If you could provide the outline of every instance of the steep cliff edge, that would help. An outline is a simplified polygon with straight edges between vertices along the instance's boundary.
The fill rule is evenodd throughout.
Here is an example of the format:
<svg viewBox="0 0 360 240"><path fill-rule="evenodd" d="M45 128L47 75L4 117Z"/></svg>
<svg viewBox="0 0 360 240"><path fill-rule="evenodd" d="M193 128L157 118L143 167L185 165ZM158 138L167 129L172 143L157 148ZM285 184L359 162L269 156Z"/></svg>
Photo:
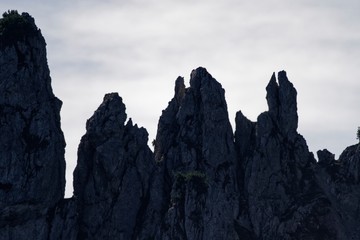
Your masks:
<svg viewBox="0 0 360 240"><path fill-rule="evenodd" d="M278 83L274 74L266 88L269 110L259 115L257 123L252 123L239 112L236 118L236 129L235 140L243 173L241 183L246 202L245 207L253 229L256 239L345 239L345 233L339 217L321 186L316 180L316 170L317 164L312 153L310 153L303 137L297 133L298 118L297 114L296 91L287 78L286 73L283 71L278 73Z"/></svg>
<svg viewBox="0 0 360 240"><path fill-rule="evenodd" d="M223 90L220 84L202 67L192 71L189 88L185 88L182 77L177 79L175 89L175 95L169 104L168 108L164 110L159 122L155 146L156 161L163 167L165 196L170 206L165 215L165 226L162 230L161 239L235 239L236 234L233 227L233 222L237 198L237 187L235 173L235 167L236 157L232 129L228 118L227 107Z"/></svg>
<svg viewBox="0 0 360 240"><path fill-rule="evenodd" d="M190 76L190 86L186 88L183 77L176 78L174 96L160 117L153 153L148 146L148 132L128 119L122 98L116 93L106 94L103 101L86 124L86 132L79 145L77 166L74 172L74 197L64 200L65 172L64 148L65 142L60 126L60 115L61 101L53 95L46 57L45 41L31 16L13 11L5 14L0 23L0 239L202 239L242 239L249 240L282 239L360 239L360 148L358 144L346 148L337 161L327 149L318 151L318 163L308 149L305 139L298 133L297 92L284 71L272 76L266 88L269 111L260 114L256 122L249 121L240 111L236 114L236 128L234 133L229 121L224 88L202 67L193 70Z"/></svg>
<svg viewBox="0 0 360 240"><path fill-rule="evenodd" d="M65 165L64 154L65 142L60 126L60 115L61 101L55 97L52 91L46 56L45 41L40 31L34 24L34 19L24 12L21 16L15 12L8 12L0 22L0 117L0 130L1 134L0 143L0 239L46 239L50 228L47 216L64 197L65 179Z"/></svg>
<svg viewBox="0 0 360 240"><path fill-rule="evenodd" d="M125 124L126 119L125 106L117 93L105 95L104 101L91 118L87 121L86 132L81 141L78 152L78 163L74 173L74 191L79 217L79 230L78 239L135 239L140 229L143 219L143 215L149 200L149 190L152 179L152 175L155 170L153 155L147 144L148 139L146 130L133 125L131 119Z"/></svg>

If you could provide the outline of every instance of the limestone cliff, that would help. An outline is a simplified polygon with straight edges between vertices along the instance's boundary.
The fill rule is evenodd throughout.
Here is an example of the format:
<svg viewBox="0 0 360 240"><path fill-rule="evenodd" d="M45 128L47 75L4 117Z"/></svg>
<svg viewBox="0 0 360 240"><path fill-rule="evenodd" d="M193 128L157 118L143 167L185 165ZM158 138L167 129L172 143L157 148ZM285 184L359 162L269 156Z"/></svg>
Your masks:
<svg viewBox="0 0 360 240"><path fill-rule="evenodd" d="M127 117L122 99L117 93L106 94L103 101L86 124L86 132L79 145L77 166L74 172L74 197L64 200L65 172L64 148L65 142L60 126L60 115L61 101L53 95L46 57L45 41L31 16L13 11L5 14L0 23L0 239L236 239L254 240L277 239L360 239L360 145L356 144L345 149L338 160L326 149L318 151L318 163L308 149L305 139L298 133L297 92L284 71L272 76L266 88L269 110L260 114L256 122L249 121L240 110L236 115L235 133L229 122L224 88L202 67L193 70L190 76L190 84L187 88L182 77L176 78L174 95L159 119L157 135L154 141L154 153L148 146L148 135L146 129L140 128Z"/></svg>

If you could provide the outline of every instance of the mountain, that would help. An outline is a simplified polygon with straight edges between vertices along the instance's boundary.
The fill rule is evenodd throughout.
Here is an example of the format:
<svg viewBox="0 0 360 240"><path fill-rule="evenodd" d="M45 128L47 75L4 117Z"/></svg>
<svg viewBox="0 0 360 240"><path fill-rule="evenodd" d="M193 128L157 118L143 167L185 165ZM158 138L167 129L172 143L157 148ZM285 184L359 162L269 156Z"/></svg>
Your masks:
<svg viewBox="0 0 360 240"><path fill-rule="evenodd" d="M86 124L86 132L79 145L77 165L74 172L74 196L68 200L64 198L65 179L64 138L60 125L61 101L53 95L46 55L45 41L31 16L26 13L19 14L15 11L8 11L0 21L0 239L205 239L240 239L249 240L282 239L360 239L360 144L347 147L338 160L326 149L317 152L319 162L309 150L304 137L298 133L297 92L284 71L272 75L266 88L267 94L268 111L261 113L255 122L250 121L239 111L236 115L236 128L234 133L229 122L225 92L221 85L205 68L199 67L191 72L190 86L186 87L183 78L179 77L175 80L174 96L160 117L153 152L148 146L148 132L127 118L125 104L117 93L106 94L103 101Z"/></svg>

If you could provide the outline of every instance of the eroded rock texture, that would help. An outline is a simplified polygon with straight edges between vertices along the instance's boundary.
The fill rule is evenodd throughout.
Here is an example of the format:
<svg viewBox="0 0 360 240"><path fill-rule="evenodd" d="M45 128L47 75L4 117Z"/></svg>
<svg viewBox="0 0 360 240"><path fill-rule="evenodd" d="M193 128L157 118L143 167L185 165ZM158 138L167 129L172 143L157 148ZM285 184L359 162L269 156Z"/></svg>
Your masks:
<svg viewBox="0 0 360 240"><path fill-rule="evenodd" d="M13 29L12 25L1 20L0 49L0 129L1 136L0 141L0 239L48 239L50 221L46 218L56 208L56 204L64 198L65 178L65 167L64 152L65 142L60 126L60 115L61 101L55 97L52 91L46 56L45 41L40 32L35 25L33 18L26 14L21 15L13 13L15 19L12 23L21 21L22 25L14 25L18 28Z"/></svg>
<svg viewBox="0 0 360 240"><path fill-rule="evenodd" d="M360 170L359 166L360 162L360 145L358 144L346 148L340 156L339 160L336 161L331 153L326 150L318 151L319 165L317 177L325 193L330 201L334 209L338 214L340 218L342 227L346 233L346 237L343 239L360 239L360 191L359 178Z"/></svg>
<svg viewBox="0 0 360 240"><path fill-rule="evenodd" d="M148 135L146 130L127 120L124 103L117 93L106 94L102 103L86 124L86 134L82 137L78 152L78 162L74 174L74 197L64 200L65 171L64 150L65 144L60 125L60 115L61 101L54 96L46 60L45 42L31 17L25 13L9 12L0 22L0 239L197 239L236 239L251 240L280 239L323 239L354 240L360 239L360 144L347 147L338 160L326 149L318 152L318 163L309 151L304 139L297 131L298 121L296 91L283 70L276 78L274 73L266 89L269 110L261 114L255 123L249 120L239 111L236 115L236 129L234 135L229 121L224 92L220 84L203 68L197 68L190 74L190 87L185 87L184 79L180 76L175 83L175 95L160 117L153 153L148 146Z"/></svg>
<svg viewBox="0 0 360 240"><path fill-rule="evenodd" d="M236 192L237 188L234 168L236 160L232 129L228 119L227 107L222 86L203 68L198 68L191 73L190 88L185 88L183 78L177 78L175 89L175 95L160 118L155 146L155 159L163 168L165 196L170 207L166 212L164 226L161 230L161 239L235 239L235 232L233 226L233 222L237 197Z"/></svg>
<svg viewBox="0 0 360 240"><path fill-rule="evenodd" d="M287 78L286 74L283 70L278 76L278 83L274 74L267 87L267 99L269 107L269 111L263 113L259 116L256 124L247 120L239 112L236 121L236 139L239 155L239 159L243 166L243 187L247 205L247 211L256 239L344 239L344 232L340 223L339 215L334 210L330 201L317 182L315 175L316 162L312 153L310 153L303 137L297 133L297 127L298 121L296 99L296 90Z"/></svg>
<svg viewBox="0 0 360 240"><path fill-rule="evenodd" d="M131 239L136 238L142 223L142 218L148 202L150 185L154 169L153 155L147 144L148 135L145 129L133 125L130 119L126 124L125 106L117 93L105 95L104 101L91 118L87 121L86 132L81 141L78 152L78 163L74 173L74 191L79 217L79 239Z"/></svg>
<svg viewBox="0 0 360 240"><path fill-rule="evenodd" d="M46 57L45 42L40 32L33 23L33 19L29 16L24 14L22 18L26 19L33 29L30 36L25 35L23 39L2 49L0 57L0 114L1 120L0 129L1 133L0 152L0 205L7 205L17 204L27 201L48 206L52 206L58 201L63 198L65 182L65 169L64 152L65 142L60 126L60 115L61 101L54 96L51 87L51 82Z"/></svg>

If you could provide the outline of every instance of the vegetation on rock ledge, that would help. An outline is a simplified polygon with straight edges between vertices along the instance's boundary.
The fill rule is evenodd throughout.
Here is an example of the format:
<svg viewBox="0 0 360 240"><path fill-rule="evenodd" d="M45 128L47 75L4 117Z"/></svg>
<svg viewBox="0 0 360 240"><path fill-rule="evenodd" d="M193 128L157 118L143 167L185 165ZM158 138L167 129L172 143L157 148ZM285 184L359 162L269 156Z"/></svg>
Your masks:
<svg viewBox="0 0 360 240"><path fill-rule="evenodd" d="M20 40L24 39L24 37L29 36L35 34L37 30L33 22L31 22L32 18L26 13L20 14L15 10L9 10L3 13L3 18L0 19L0 47L2 48L6 46L10 45Z"/></svg>
<svg viewBox="0 0 360 240"><path fill-rule="evenodd" d="M206 174L202 172L194 170L195 171L183 172L178 172L174 174L175 178L175 180L172 191L171 196L173 202L176 202L180 200L184 197L187 184L191 184L192 188L190 189L194 189L198 194L205 194L207 191L208 187L208 183Z"/></svg>

